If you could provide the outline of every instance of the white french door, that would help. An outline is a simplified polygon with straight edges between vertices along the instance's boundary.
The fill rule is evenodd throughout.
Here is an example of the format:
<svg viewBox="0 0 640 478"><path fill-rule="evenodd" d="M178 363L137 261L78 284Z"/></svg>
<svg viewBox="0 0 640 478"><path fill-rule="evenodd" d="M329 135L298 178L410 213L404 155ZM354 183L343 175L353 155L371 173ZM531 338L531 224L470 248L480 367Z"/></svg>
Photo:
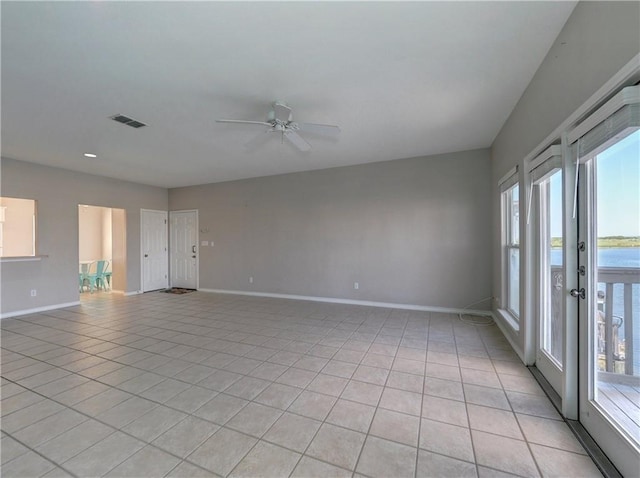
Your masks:
<svg viewBox="0 0 640 478"><path fill-rule="evenodd" d="M640 467L640 249L637 245L640 231L640 104L628 104L618 109L611 107L605 118L583 133L574 146L574 153L579 163L578 199L578 288L571 291L579 302L579 420L613 463L624 476L636 476Z"/></svg>
<svg viewBox="0 0 640 478"><path fill-rule="evenodd" d="M168 250L167 246L168 238L167 211L143 210L141 212L141 268L142 276L141 280L143 292L167 288L168 284Z"/></svg>
<svg viewBox="0 0 640 478"><path fill-rule="evenodd" d="M172 211L169 213L170 221L170 259L171 281L172 287L178 287L190 289L197 289L198 285L198 255L199 251L198 240L198 210L192 210L190 211Z"/></svg>
<svg viewBox="0 0 640 478"><path fill-rule="evenodd" d="M536 308L534 312L536 319L536 366L563 400L565 395L564 357L565 353L565 310L566 290L564 253L565 239L563 231L564 216L563 211L563 176L561 147L552 146L532 162L533 168L530 172L532 183L530 209L527 220L533 223L535 252L534 256Z"/></svg>

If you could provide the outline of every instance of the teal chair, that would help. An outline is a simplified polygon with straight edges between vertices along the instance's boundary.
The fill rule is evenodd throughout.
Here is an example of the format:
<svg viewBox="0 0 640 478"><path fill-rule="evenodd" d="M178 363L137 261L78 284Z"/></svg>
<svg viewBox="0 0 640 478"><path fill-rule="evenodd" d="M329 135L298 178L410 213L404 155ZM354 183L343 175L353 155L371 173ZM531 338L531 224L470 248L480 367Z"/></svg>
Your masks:
<svg viewBox="0 0 640 478"><path fill-rule="evenodd" d="M106 261L106 265L105 266L103 275L106 280L106 287L107 289L111 289L111 284L112 270L110 269L111 263L110 261Z"/></svg>
<svg viewBox="0 0 640 478"><path fill-rule="evenodd" d="M89 268L90 264L88 263L81 263L80 265L79 276L79 292L84 292L84 289L85 285L89 286L88 277Z"/></svg>
<svg viewBox="0 0 640 478"><path fill-rule="evenodd" d="M99 288L104 288L106 283L105 272L105 265L107 261L99 260L100 261L95 261L90 264L85 278L88 282L91 294L95 290Z"/></svg>

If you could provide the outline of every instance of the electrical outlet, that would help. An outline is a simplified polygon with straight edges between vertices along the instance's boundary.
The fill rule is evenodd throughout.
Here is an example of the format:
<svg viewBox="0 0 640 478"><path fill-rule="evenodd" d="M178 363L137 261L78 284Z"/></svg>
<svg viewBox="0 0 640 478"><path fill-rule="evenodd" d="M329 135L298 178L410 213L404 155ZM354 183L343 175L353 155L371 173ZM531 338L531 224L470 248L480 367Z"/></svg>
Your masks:
<svg viewBox="0 0 640 478"><path fill-rule="evenodd" d="M30 292L31 297L36 297L37 295L37 290L33 289Z"/></svg>
<svg viewBox="0 0 640 478"><path fill-rule="evenodd" d="M249 283L253 283L253 276L250 276L249 279Z"/></svg>
<svg viewBox="0 0 640 478"><path fill-rule="evenodd" d="M359 284L358 282L354 282L354 290L358 290L359 288Z"/></svg>

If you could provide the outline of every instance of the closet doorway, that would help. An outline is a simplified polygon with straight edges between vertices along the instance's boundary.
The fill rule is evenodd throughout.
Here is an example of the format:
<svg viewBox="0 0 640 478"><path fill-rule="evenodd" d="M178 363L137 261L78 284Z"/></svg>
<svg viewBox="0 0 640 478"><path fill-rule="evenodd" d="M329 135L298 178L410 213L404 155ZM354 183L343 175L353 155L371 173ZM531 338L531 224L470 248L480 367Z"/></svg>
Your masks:
<svg viewBox="0 0 640 478"><path fill-rule="evenodd" d="M89 294L119 292L123 293L126 289L126 213L124 209L119 209L80 204L78 208L79 226L79 247L78 262L79 280L78 285L81 299Z"/></svg>

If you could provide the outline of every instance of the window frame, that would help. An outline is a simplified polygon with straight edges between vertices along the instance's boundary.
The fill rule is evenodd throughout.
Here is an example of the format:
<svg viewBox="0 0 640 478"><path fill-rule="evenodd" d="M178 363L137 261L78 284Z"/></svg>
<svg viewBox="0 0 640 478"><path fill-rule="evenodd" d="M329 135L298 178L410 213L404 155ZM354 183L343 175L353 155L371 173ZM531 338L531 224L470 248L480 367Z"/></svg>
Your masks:
<svg viewBox="0 0 640 478"><path fill-rule="evenodd" d="M31 254L13 255L5 255L4 250L4 244L5 234L4 227L6 216L6 210L8 206L5 205L1 206L0 217L0 261L4 262L39 259L39 258L44 256L38 255L38 200L31 198L4 196L0 196L0 199L16 200L23 201L30 201L33 205L33 211L31 225Z"/></svg>
<svg viewBox="0 0 640 478"><path fill-rule="evenodd" d="M500 291L501 297L496 298L497 302L497 315L516 333L520 332L520 319L523 307L521 290L522 282L522 267L524 261L522 255L523 248L521 203L521 184L518 164L505 174L498 182L500 214ZM510 257L513 251L518 251L518 275L517 279L518 295L518 311L512 309L509 294L511 290ZM518 192L516 198L518 202L517 213L518 220L517 233L517 244L513 240L515 231L512 222L514 208L512 202L513 192L516 187Z"/></svg>
<svg viewBox="0 0 640 478"><path fill-rule="evenodd" d="M518 181L504 189L501 194L502 198L502 206L503 252L502 256L503 264L503 294L504 300L503 306L505 310L518 325L521 313L520 286L521 252L520 229L520 199L519 201L520 189ZM512 293L511 258L514 251L518 252L518 266L517 289L516 293L518 296L518 310L515 310L510 299ZM517 212L518 220L517 224L513 221L517 207ZM517 233L517 241L514 241L514 233Z"/></svg>

